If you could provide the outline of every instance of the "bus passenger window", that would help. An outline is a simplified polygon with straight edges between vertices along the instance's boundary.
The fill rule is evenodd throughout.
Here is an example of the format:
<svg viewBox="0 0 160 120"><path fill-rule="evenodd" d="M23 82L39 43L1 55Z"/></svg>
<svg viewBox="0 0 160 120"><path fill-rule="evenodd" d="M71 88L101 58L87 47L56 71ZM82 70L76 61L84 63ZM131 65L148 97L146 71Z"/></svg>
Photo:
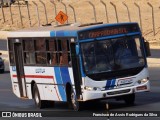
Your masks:
<svg viewBox="0 0 160 120"><path fill-rule="evenodd" d="M23 42L23 46L24 56L23 54L24 58L24 63L29 65L30 64L35 64L35 54L34 49L35 51L34 44L34 40L30 39L24 39Z"/></svg>
<svg viewBox="0 0 160 120"><path fill-rule="evenodd" d="M46 64L46 53L39 52L41 53L36 53L36 63L39 64Z"/></svg>
<svg viewBox="0 0 160 120"><path fill-rule="evenodd" d="M38 38L38 40L36 40L35 44L36 42L36 51L45 51L46 50L46 46L45 39L41 38Z"/></svg>
<svg viewBox="0 0 160 120"><path fill-rule="evenodd" d="M13 51L13 40L11 39L8 41L9 45L9 51Z"/></svg>
<svg viewBox="0 0 160 120"><path fill-rule="evenodd" d="M11 64L15 64L15 62L13 52L9 52L9 57L10 55L9 59L10 57L10 62Z"/></svg>
<svg viewBox="0 0 160 120"><path fill-rule="evenodd" d="M55 53L47 53L47 58L48 64L53 65L57 65L58 61L57 60L57 54Z"/></svg>
<svg viewBox="0 0 160 120"><path fill-rule="evenodd" d="M32 52L25 52L24 55L24 63L27 64L35 64L35 54Z"/></svg>
<svg viewBox="0 0 160 120"><path fill-rule="evenodd" d="M34 51L34 40L23 40L23 47L24 51Z"/></svg>
<svg viewBox="0 0 160 120"><path fill-rule="evenodd" d="M67 40L62 40L62 53L60 57L60 65L68 65L68 55L67 44Z"/></svg>
<svg viewBox="0 0 160 120"><path fill-rule="evenodd" d="M62 55L60 57L60 65L68 65L69 64L68 61L68 54L66 53L62 53Z"/></svg>
<svg viewBox="0 0 160 120"><path fill-rule="evenodd" d="M47 51L47 63L50 65L55 65L53 66L57 65L68 66L70 61L70 64L71 62L70 56L70 52L69 48L70 50L69 44L70 44L69 40L64 40L66 39L60 40L51 39L46 41ZM70 65L71 67L71 63Z"/></svg>
<svg viewBox="0 0 160 120"><path fill-rule="evenodd" d="M51 39L46 41L47 51L47 63L50 65L57 65L58 63L57 49L57 44L55 39Z"/></svg>
<svg viewBox="0 0 160 120"><path fill-rule="evenodd" d="M49 51L55 52L57 49L56 41L54 40L50 41L49 42Z"/></svg>
<svg viewBox="0 0 160 120"><path fill-rule="evenodd" d="M15 39L9 39L8 41L9 55L10 64L12 65L15 64L14 56L13 47L13 40Z"/></svg>
<svg viewBox="0 0 160 120"><path fill-rule="evenodd" d="M24 63L26 64L30 64L29 54L30 53L26 52L24 54Z"/></svg>

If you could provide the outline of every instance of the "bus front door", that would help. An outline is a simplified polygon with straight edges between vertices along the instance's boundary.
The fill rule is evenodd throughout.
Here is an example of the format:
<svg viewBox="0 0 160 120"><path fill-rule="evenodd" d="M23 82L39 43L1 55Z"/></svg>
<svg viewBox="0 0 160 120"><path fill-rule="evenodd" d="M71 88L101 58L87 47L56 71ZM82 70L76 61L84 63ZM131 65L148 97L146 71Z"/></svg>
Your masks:
<svg viewBox="0 0 160 120"><path fill-rule="evenodd" d="M15 57L16 67L17 76L19 88L20 93L20 97L25 97L23 98L27 97L26 86L25 76L24 73L23 60L22 51L22 47L21 43L15 43L14 46Z"/></svg>
<svg viewBox="0 0 160 120"><path fill-rule="evenodd" d="M81 76L80 65L79 61L80 63L79 58L79 57L80 56L76 55L76 50L75 43L71 43L71 47L70 45L71 49L71 54L72 58L71 56L72 61L72 65L73 71L74 81L76 94L78 99L80 99L81 91L82 77Z"/></svg>

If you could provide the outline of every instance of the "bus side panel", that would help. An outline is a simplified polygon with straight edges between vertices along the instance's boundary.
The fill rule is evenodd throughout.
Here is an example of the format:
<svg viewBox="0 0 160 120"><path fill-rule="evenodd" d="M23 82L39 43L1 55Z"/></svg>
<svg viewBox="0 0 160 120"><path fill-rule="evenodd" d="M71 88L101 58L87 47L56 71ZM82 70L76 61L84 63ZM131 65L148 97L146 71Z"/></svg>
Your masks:
<svg viewBox="0 0 160 120"><path fill-rule="evenodd" d="M37 67L29 66L25 66L24 69L25 73L25 77L26 81L28 87L27 88L28 97L31 98L32 98L31 87L31 82L33 82L33 81L37 84L40 96L42 100L48 100L48 95L49 97L51 93L53 97L53 93L55 92L48 92L48 87L46 86L53 85L54 82L53 81L54 79L52 67Z"/></svg>
<svg viewBox="0 0 160 120"><path fill-rule="evenodd" d="M54 67L54 72L55 74L54 75L56 79L56 82L58 89L59 92L61 97L61 101L67 101L66 92L65 86L67 83L71 83L71 81L68 67Z"/></svg>
<svg viewBox="0 0 160 120"><path fill-rule="evenodd" d="M31 89L31 82L34 81L37 85L39 89L41 99L44 100L64 101L66 101L66 93L65 86L68 81L71 85L75 84L73 82L73 75L72 68L64 67L33 67L25 66L24 69L25 73L25 77L27 84L28 87L27 88L28 97L31 98L32 98Z"/></svg>
<svg viewBox="0 0 160 120"><path fill-rule="evenodd" d="M10 66L10 73L12 85L13 93L18 97L20 97L20 93L19 89L18 80L16 76L17 76L16 69L16 67L14 66Z"/></svg>
<svg viewBox="0 0 160 120"><path fill-rule="evenodd" d="M16 96L20 98L20 94L19 87L18 83L12 83L12 86L13 92Z"/></svg>
<svg viewBox="0 0 160 120"><path fill-rule="evenodd" d="M32 93L31 88L31 84L28 84L27 82L26 87L27 91L27 95L28 99L32 99Z"/></svg>
<svg viewBox="0 0 160 120"><path fill-rule="evenodd" d="M10 66L10 74L12 81L12 82L16 82L17 84L18 81L17 76L16 67L14 66Z"/></svg>
<svg viewBox="0 0 160 120"><path fill-rule="evenodd" d="M42 100L46 100L57 101L61 101L61 97L58 91L58 89L57 85L43 85L44 95L45 93L45 98Z"/></svg>

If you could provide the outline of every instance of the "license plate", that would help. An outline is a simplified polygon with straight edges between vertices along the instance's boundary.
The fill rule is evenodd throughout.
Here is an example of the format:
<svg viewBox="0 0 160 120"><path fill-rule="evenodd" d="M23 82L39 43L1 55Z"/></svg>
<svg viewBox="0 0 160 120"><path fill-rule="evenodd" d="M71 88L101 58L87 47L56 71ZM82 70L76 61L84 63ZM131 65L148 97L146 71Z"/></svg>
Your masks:
<svg viewBox="0 0 160 120"><path fill-rule="evenodd" d="M133 83L133 80L131 79L122 79L124 80L119 80L118 83L118 85L124 85Z"/></svg>

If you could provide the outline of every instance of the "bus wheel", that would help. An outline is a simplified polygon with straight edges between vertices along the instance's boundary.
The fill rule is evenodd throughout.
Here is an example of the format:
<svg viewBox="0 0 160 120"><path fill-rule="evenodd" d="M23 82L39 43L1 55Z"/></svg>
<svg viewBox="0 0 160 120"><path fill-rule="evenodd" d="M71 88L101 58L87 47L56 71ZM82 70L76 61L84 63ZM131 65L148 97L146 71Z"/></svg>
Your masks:
<svg viewBox="0 0 160 120"><path fill-rule="evenodd" d="M76 95L73 90L70 91L70 96L68 100L69 106L69 108L71 108L76 111L79 111L80 109L80 103L81 102L77 101L77 99Z"/></svg>
<svg viewBox="0 0 160 120"><path fill-rule="evenodd" d="M132 94L126 95L124 96L124 100L127 105L134 105L135 99L135 94L134 93Z"/></svg>
<svg viewBox="0 0 160 120"><path fill-rule="evenodd" d="M46 107L49 108L53 108L55 106L55 102L53 101L45 101Z"/></svg>
<svg viewBox="0 0 160 120"><path fill-rule="evenodd" d="M35 84L34 83L33 90L33 96L35 103L38 108L40 108L40 109L45 107L45 101L41 100L40 97L37 85Z"/></svg>

